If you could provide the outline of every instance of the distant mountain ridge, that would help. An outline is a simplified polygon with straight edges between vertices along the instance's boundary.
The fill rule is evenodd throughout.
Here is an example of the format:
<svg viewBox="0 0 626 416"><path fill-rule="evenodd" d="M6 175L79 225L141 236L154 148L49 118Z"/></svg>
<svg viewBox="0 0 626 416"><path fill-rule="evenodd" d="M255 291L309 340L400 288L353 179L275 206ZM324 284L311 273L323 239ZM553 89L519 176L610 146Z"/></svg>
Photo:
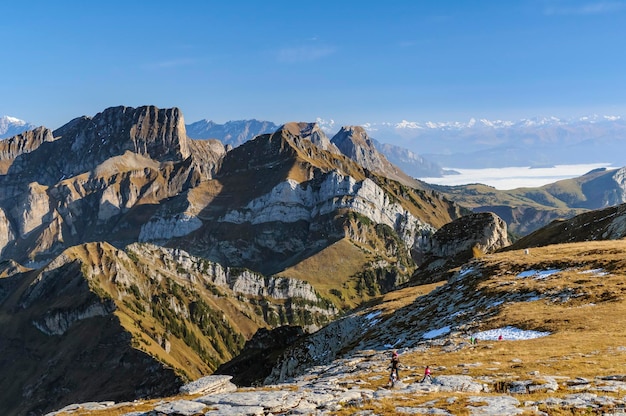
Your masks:
<svg viewBox="0 0 626 416"><path fill-rule="evenodd" d="M236 147L257 136L263 134L272 133L280 127L269 121L254 120L243 120L229 121L223 124L219 124L208 120L202 120L186 125L188 136L194 139L219 139L225 146ZM368 136L369 144L369 151L376 149L385 156L388 161L397 166L405 173L413 177L441 177L445 171L435 163L430 161L407 149L390 144L384 144ZM317 137L331 135L332 140L341 135L343 130L347 128L353 129L357 126L346 126L334 133L331 128L332 124L326 123L319 119L315 122L308 123L310 128L316 131ZM359 135L366 134L364 128L358 127L362 131Z"/></svg>
<svg viewBox="0 0 626 416"><path fill-rule="evenodd" d="M210 120L205 119L186 125L187 136L196 139L218 139L228 146L236 147L253 138L259 135L273 132L277 130L279 126L269 121L260 121L255 119L230 121L223 124L219 124Z"/></svg>
<svg viewBox="0 0 626 416"><path fill-rule="evenodd" d="M626 120L620 116L600 116L596 115L569 119L553 117L541 117L516 121L477 119L471 119L467 122L425 122L375 123L365 124L364 128L376 139L406 148L444 167L451 168L494 168L514 166L539 166L563 164L574 164L602 162L620 166L626 165Z"/></svg>
<svg viewBox="0 0 626 416"><path fill-rule="evenodd" d="M550 166L566 164L610 163L616 166L626 166L626 120L620 116L594 115L569 119L554 117L541 117L522 119L517 121L478 119L473 118L466 122L415 122L404 120L398 123L366 123L361 125L374 142L377 149L386 156L388 160L415 178L440 177L445 174L444 168L496 168L516 166ZM253 120L229 122L221 125L205 120L188 125L188 134L194 138L218 138L228 145L236 146L258 134L266 133L277 127L274 123ZM317 118L316 124L331 137L339 131L334 120L328 121Z"/></svg>

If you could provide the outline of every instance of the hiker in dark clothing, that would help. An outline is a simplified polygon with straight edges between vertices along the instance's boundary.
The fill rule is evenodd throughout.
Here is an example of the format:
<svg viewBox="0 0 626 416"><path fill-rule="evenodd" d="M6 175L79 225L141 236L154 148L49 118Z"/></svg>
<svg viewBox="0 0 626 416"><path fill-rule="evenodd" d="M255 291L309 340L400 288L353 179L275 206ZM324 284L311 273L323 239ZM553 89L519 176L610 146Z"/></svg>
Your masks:
<svg viewBox="0 0 626 416"><path fill-rule="evenodd" d="M389 378L389 386L392 387L394 386L395 382L399 380L398 368L399 364L399 358L398 353L394 350L392 354L391 362L390 366L391 370Z"/></svg>
<svg viewBox="0 0 626 416"><path fill-rule="evenodd" d="M399 365L399 358L398 353L394 350L392 354L391 365L391 373L394 374L395 372L396 379L400 380L399 379L398 367Z"/></svg>

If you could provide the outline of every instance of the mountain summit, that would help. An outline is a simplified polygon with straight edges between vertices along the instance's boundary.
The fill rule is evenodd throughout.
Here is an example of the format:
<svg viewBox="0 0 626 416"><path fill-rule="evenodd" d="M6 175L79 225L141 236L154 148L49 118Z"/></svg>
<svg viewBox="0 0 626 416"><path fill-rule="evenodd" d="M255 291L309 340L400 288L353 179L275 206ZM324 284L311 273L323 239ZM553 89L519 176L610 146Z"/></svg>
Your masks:
<svg viewBox="0 0 626 416"><path fill-rule="evenodd" d="M380 173L387 177L394 179L409 186L415 187L419 186L417 181L389 162L385 155L378 151L372 138L370 138L365 129L359 126L345 126L332 138L332 143L343 153L364 167L374 172Z"/></svg>

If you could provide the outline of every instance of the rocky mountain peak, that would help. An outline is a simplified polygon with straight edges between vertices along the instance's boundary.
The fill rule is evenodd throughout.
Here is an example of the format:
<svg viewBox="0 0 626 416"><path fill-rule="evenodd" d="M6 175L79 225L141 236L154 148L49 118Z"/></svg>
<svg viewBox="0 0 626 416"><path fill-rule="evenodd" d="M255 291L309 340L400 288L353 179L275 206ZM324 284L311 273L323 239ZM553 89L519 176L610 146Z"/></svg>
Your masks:
<svg viewBox="0 0 626 416"><path fill-rule="evenodd" d="M370 171L378 173L386 177L400 182L413 187L418 187L417 181L404 173L387 159L385 155L378 151L375 146L374 142L363 128L359 126L345 126L330 140L342 153Z"/></svg>
<svg viewBox="0 0 626 416"><path fill-rule="evenodd" d="M498 249L508 246L510 243L507 236L507 227L505 222L495 214L490 212L483 212L466 215L445 225L438 230L434 237L434 245L432 253L442 257L454 256L461 252L470 250L475 247L483 252L492 252Z"/></svg>
<svg viewBox="0 0 626 416"><path fill-rule="evenodd" d="M360 163L365 163L364 166L368 168L367 163L372 167L374 165L381 165L384 155L378 153L372 140L364 129L359 126L345 126L333 137L332 141L345 155Z"/></svg>
<svg viewBox="0 0 626 416"><path fill-rule="evenodd" d="M289 122L279 128L276 133L280 134L284 134L288 137L298 137L310 140L315 145L323 149L337 154L341 153L326 135L317 123L295 122Z"/></svg>
<svg viewBox="0 0 626 416"><path fill-rule="evenodd" d="M95 151L110 153L109 156L121 154L126 150L149 157L155 160L164 161L181 160L187 158L190 154L182 112L178 108L160 109L154 106L145 106L137 108L120 106L106 109L92 118L82 117L72 121L54 132L54 136L61 136L72 142L71 149L73 153L91 153Z"/></svg>

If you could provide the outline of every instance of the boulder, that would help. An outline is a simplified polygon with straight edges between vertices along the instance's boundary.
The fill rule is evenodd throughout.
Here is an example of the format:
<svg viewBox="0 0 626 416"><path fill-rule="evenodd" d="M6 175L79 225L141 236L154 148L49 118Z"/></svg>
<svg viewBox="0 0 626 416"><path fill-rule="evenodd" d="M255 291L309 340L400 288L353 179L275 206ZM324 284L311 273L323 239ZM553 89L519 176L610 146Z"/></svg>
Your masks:
<svg viewBox="0 0 626 416"><path fill-rule="evenodd" d="M237 387L230 382L233 376L223 375L210 375L186 384L180 387L180 392L184 394L212 394L232 392L236 391Z"/></svg>

